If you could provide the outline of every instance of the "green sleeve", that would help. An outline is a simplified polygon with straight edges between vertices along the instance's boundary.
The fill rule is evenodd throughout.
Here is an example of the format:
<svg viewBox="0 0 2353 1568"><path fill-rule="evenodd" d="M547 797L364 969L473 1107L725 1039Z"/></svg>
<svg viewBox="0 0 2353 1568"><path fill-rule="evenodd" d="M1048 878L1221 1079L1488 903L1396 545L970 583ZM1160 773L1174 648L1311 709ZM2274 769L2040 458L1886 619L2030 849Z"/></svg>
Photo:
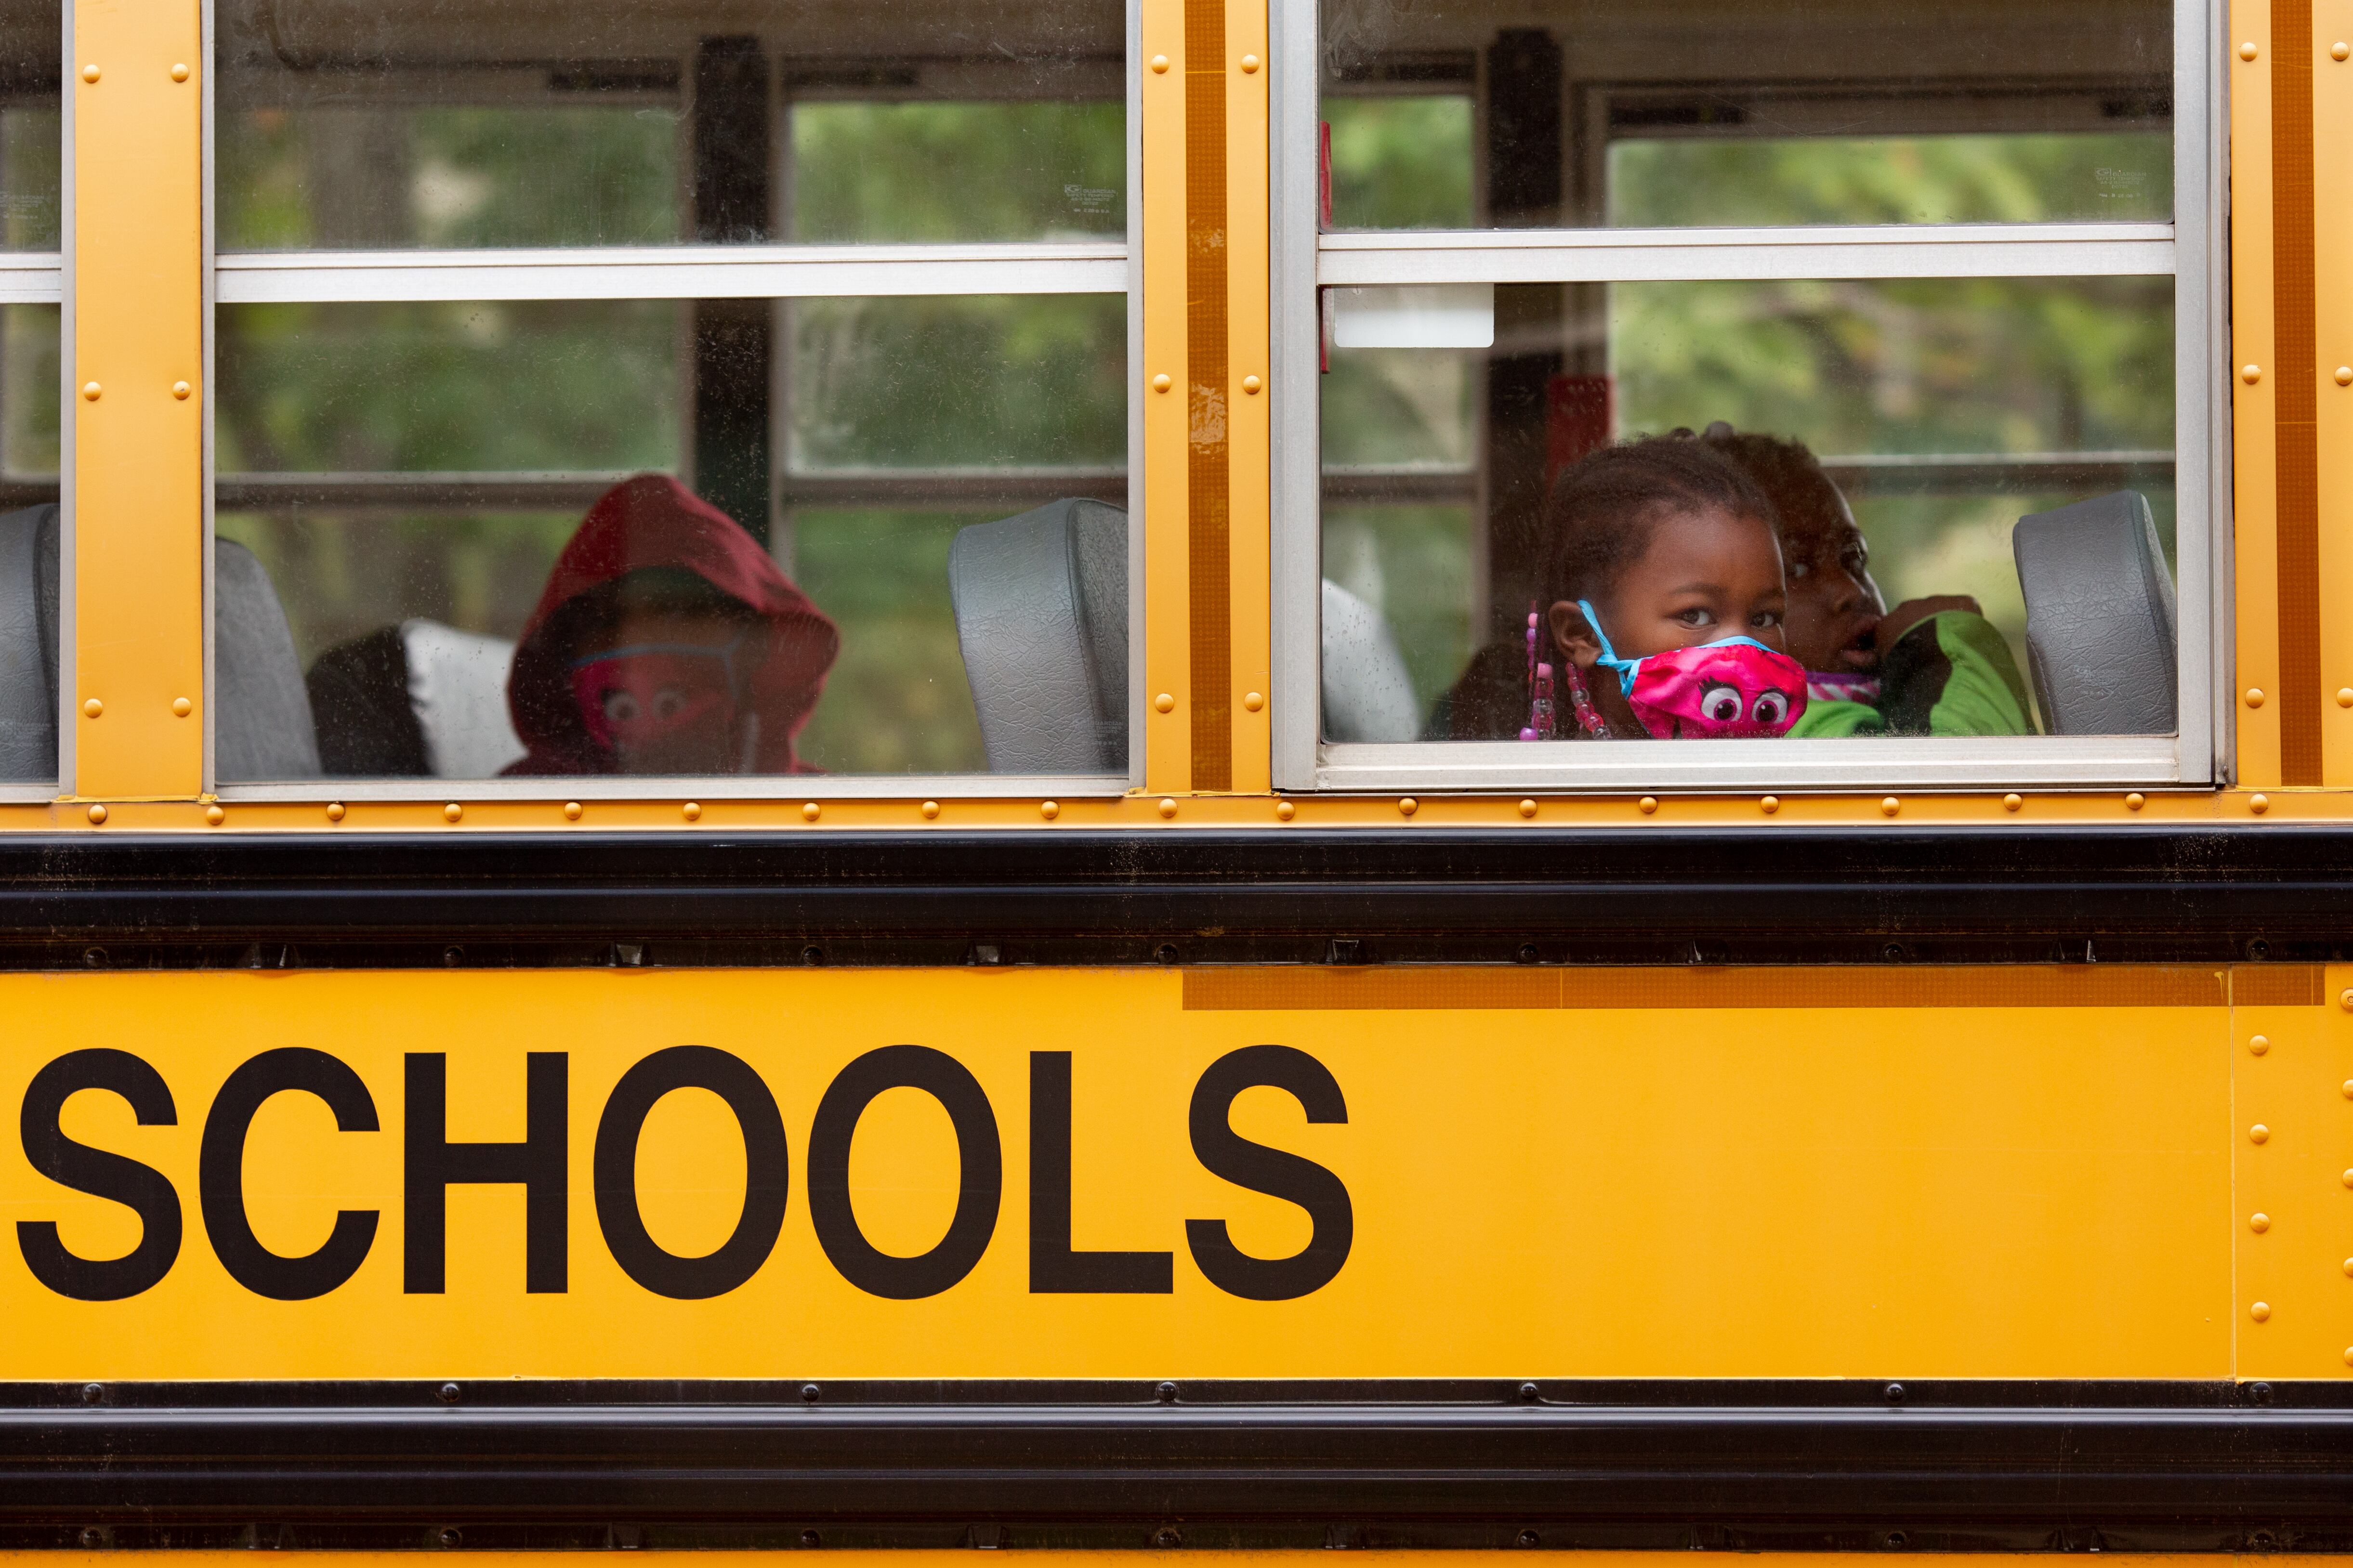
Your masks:
<svg viewBox="0 0 2353 1568"><path fill-rule="evenodd" d="M2009 735L2035 733L2024 684L2005 639L1984 617L1964 611L1947 611L1927 618L1908 631L1883 662L1883 698L1877 707L1852 701L1812 702L1789 732L1790 738L1843 738L1862 735Z"/></svg>
<svg viewBox="0 0 2353 1568"><path fill-rule="evenodd" d="M1786 737L1794 739L1842 738L1885 733L1885 722L1876 708L1855 700L1821 700L1810 702Z"/></svg>

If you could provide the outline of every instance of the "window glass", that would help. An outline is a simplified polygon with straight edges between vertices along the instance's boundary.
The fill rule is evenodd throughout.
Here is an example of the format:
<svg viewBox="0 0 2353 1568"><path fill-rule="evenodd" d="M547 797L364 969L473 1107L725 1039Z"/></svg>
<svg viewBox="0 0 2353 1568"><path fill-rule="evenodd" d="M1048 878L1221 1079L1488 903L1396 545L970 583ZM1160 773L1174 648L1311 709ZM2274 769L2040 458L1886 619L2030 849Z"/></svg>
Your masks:
<svg viewBox="0 0 2353 1568"><path fill-rule="evenodd" d="M60 312L56 305L0 305L0 782L53 786L57 778L57 720L60 663L59 365ZM0 250L53 252L59 248L61 175L60 110L62 8L51 0L0 0Z"/></svg>
<svg viewBox="0 0 2353 1568"><path fill-rule="evenodd" d="M654 6L604 0L487 7L464 0L224 0L218 17L218 240L224 250L1116 237L1124 233L1124 14L1116 0L880 0L852 8L784 0Z"/></svg>
<svg viewBox="0 0 2353 1568"><path fill-rule="evenodd" d="M2149 581L2108 579L2169 614L2174 522L2173 279L1684 281L1495 287L1491 342L1482 348L1350 345L1350 311L1338 308L1323 390L1325 732L1334 741L1512 740L1532 726L1527 616L1539 612L1541 658L1573 664L1582 626L1556 626L1568 574L1630 595L1628 562L1671 557L1681 575L1640 590L1657 596L1741 569L1752 546L1665 526L1645 484L1765 498L1779 522L1778 560L1766 559L1773 630L1749 625L1750 602L1612 600L1597 587L1595 609L1620 658L1654 652L1638 621L1698 613L1704 642L1750 634L1799 658L1810 679L1814 713L1798 734L2092 732L2051 713L2029 639L2020 563L2021 518L2108 496L2121 510L2091 522L2129 557L2145 508ZM1686 437L1647 469L1598 449L1681 431ZM1554 685L1556 739L1578 737L1565 667Z"/></svg>
<svg viewBox="0 0 2353 1568"><path fill-rule="evenodd" d="M1500 5L1486 0L1321 0L1324 118L1330 128L1333 224L1340 228L1933 223L2163 219L2170 216L2172 30L2166 0L2009 0L1976 6L1860 0L1679 0Z"/></svg>

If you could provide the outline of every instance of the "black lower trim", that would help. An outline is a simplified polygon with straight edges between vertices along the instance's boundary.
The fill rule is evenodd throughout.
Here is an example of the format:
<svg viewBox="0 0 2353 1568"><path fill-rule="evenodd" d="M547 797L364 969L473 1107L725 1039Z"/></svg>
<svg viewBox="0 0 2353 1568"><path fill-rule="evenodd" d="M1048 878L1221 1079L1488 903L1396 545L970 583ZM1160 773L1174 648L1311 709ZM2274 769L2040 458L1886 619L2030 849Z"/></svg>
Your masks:
<svg viewBox="0 0 2353 1568"><path fill-rule="evenodd" d="M2353 1548L2353 1405L2338 1384L1889 1384L1878 1381L1817 1384L997 1384L470 1385L21 1386L0 1415L0 1543L66 1545L1024 1545L2146 1549Z"/></svg>
<svg viewBox="0 0 2353 1568"><path fill-rule="evenodd" d="M1143 963L1953 963L2327 961L2353 944L2353 828L2295 826L1903 828L1845 829L1211 831L848 834L266 836L190 839L105 835L0 839L0 967L429 964Z"/></svg>

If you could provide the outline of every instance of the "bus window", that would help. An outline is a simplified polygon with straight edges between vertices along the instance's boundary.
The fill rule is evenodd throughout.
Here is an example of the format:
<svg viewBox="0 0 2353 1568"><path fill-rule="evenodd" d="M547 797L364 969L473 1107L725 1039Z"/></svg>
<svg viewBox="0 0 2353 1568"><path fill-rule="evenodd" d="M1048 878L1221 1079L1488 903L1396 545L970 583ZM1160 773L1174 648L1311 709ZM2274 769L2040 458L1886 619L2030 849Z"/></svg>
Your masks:
<svg viewBox="0 0 2353 1568"><path fill-rule="evenodd" d="M15 253L0 311L0 782L39 785L46 795L56 784L59 672L59 310L58 305L61 178L60 106L62 10L53 0L0 2L0 253Z"/></svg>
<svg viewBox="0 0 2353 1568"><path fill-rule="evenodd" d="M2176 316L2208 286L2199 245L2211 199L2199 163L2179 171L2171 85L2178 62L2169 10L2153 0L2076 0L1968 11L1830 1L1496 8L1475 1L1320 0L1320 105L1284 134L1319 139L1328 210L1315 229L1317 369L1310 401L1319 439L1318 574L1282 591L1320 600L1319 723L1277 770L1284 784L1368 786L1696 780L1841 784L1932 755L1862 742L1972 742L1975 760L1936 752L1940 778L1993 781L2061 739L2083 778L2197 775L2189 737L2205 695L2181 649L2204 637L2209 493L2200 449L2211 413L2176 392L2208 374L2203 342L2177 341ZM1659 571L1725 590L1722 603L1605 602L1655 542ZM1845 751L1752 749L1719 763L1641 743L1696 738L1855 742ZM1704 540L1660 516L1759 513L1759 528ZM1636 742L1606 753L1520 743L1594 738ZM1451 742L1448 752L1382 752L1402 742Z"/></svg>
<svg viewBox="0 0 2353 1568"><path fill-rule="evenodd" d="M968 6L905 0L816 16L789 3L712 13L599 4L517 14L448 5L250 4L223 7L216 510L219 534L251 549L282 605L326 777L1127 773L1127 161L1123 14L1113 3Z"/></svg>

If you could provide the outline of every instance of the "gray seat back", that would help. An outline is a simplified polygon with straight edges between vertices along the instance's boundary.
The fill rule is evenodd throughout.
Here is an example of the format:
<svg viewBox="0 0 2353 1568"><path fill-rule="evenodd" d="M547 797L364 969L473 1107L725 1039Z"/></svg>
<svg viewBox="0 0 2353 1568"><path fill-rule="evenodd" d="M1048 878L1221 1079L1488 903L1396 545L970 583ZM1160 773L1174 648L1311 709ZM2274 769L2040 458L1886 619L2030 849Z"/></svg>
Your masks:
<svg viewBox="0 0 2353 1568"><path fill-rule="evenodd" d="M1068 498L1008 519L963 528L951 543L948 576L960 647L992 772L1010 773L1125 773L1128 766L1128 519L1124 510L1092 499Z"/></svg>
<svg viewBox="0 0 2353 1568"><path fill-rule="evenodd" d="M214 547L215 773L224 783L318 778L322 773L311 711L298 655L283 610L265 568L243 545L216 538Z"/></svg>
<svg viewBox="0 0 2353 1568"><path fill-rule="evenodd" d="M1386 618L1370 605L1326 577L1321 584L1321 686L1324 737L1331 742L1401 742L1418 739L1421 716L1408 668Z"/></svg>
<svg viewBox="0 0 2353 1568"><path fill-rule="evenodd" d="M2063 734L2170 734L2177 731L2177 624L2174 591L2147 501L2138 492L2122 491L2021 519L2013 529L2013 552L2027 610L2027 641L2032 682L2047 731Z"/></svg>
<svg viewBox="0 0 2353 1568"><path fill-rule="evenodd" d="M0 514L0 782L54 784L58 779L58 651L59 610L59 508L52 502Z"/></svg>

